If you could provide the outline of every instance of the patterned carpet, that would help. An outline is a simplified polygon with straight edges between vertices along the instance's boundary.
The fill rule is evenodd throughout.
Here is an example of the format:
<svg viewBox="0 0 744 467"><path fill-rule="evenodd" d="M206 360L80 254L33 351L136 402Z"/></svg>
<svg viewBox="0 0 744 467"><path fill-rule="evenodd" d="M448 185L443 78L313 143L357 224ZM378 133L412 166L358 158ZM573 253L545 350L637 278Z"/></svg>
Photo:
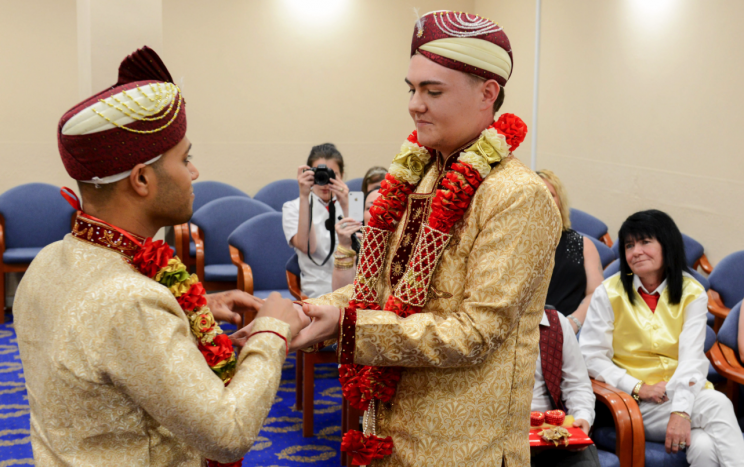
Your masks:
<svg viewBox="0 0 744 467"><path fill-rule="evenodd" d="M336 466L340 465L339 451L341 430L341 394L336 364L316 365L315 398L315 437L303 438L301 428L302 414L293 410L295 399L295 358L292 354L285 363L280 387L277 397L258 440L251 451L244 459L243 465L254 467ZM28 400L24 384L23 370L10 315L6 315L6 323L0 326L0 467L34 464L30 441ZM224 326L229 333L228 326Z"/></svg>

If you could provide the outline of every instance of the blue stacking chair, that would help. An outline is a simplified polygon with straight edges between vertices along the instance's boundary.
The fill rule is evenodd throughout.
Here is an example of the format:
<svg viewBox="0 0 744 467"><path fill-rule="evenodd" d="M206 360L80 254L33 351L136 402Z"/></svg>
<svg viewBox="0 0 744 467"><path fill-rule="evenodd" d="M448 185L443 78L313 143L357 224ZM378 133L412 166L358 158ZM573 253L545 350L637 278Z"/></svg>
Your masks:
<svg viewBox="0 0 744 467"><path fill-rule="evenodd" d="M733 305L744 299L744 250L730 254L721 260L713 272L709 276L710 285L708 306L709 310L716 318L716 331L720 327Z"/></svg>
<svg viewBox="0 0 744 467"><path fill-rule="evenodd" d="M600 241L610 247L613 245L610 235L608 233L608 228L606 224L597 218L587 213L571 207L570 214L571 228L579 232L581 232Z"/></svg>
<svg viewBox="0 0 744 467"><path fill-rule="evenodd" d="M285 268L288 288L293 297L299 300L303 300L307 298L301 291L301 269L300 269L298 256L296 253L286 262Z"/></svg>
<svg viewBox="0 0 744 467"><path fill-rule="evenodd" d="M229 196L241 196L249 198L247 194L237 188L221 182L213 181L194 182L193 187L194 195L193 212L195 212L210 201ZM191 234L191 224L189 223L173 226L174 232L174 241L176 253L186 266L192 266L196 264L196 247Z"/></svg>
<svg viewBox="0 0 744 467"><path fill-rule="evenodd" d="M233 231L228 238L232 260L238 269L238 288L265 300L272 291L280 292L284 298L293 298L287 288L285 264L294 253L285 240L282 227L282 214L277 212L268 212L254 217L244 222Z"/></svg>
<svg viewBox="0 0 744 467"><path fill-rule="evenodd" d="M707 354L717 372L727 379L726 393L733 404L739 420L740 427L744 427L744 418L740 417L741 402L744 391L744 371L738 349L738 328L741 317L741 310L743 302L738 302L731 309L718 332L717 341Z"/></svg>
<svg viewBox="0 0 744 467"><path fill-rule="evenodd" d="M194 213L191 221L193 226L192 231L196 247L196 265L197 273L207 291L218 290L225 290L237 287L238 270L231 260L228 238L233 231L242 223L260 214L274 212L272 208L259 201L243 196L229 196L214 200L206 204Z"/></svg>
<svg viewBox="0 0 744 467"><path fill-rule="evenodd" d="M691 237L683 233L682 234L685 250L685 255L688 266L696 271L699 266L707 273L709 274L714 270L704 252L704 246ZM618 258L620 253L619 246L616 241L612 246L612 250Z"/></svg>
<svg viewBox="0 0 744 467"><path fill-rule="evenodd" d="M0 255L0 299L2 303L0 310L0 323L4 322L5 294L5 273L25 271L36 256L45 246L60 240L71 231L76 212L60 194L60 188L48 184L38 183L30 183L13 188L0 195Z"/></svg>
<svg viewBox="0 0 744 467"><path fill-rule="evenodd" d="M283 204L299 197L299 187L296 179L284 179L270 183L259 190L253 198L264 203L271 207L275 210L281 212Z"/></svg>
<svg viewBox="0 0 744 467"><path fill-rule="evenodd" d="M600 257L602 268L604 269L610 264L617 258L615 254L612 249L605 244L590 235L579 232L580 233L591 241L596 247Z"/></svg>
<svg viewBox="0 0 744 467"><path fill-rule="evenodd" d="M349 180L346 184L349 189L349 191L362 191L362 188L363 178L354 178L356 179Z"/></svg>

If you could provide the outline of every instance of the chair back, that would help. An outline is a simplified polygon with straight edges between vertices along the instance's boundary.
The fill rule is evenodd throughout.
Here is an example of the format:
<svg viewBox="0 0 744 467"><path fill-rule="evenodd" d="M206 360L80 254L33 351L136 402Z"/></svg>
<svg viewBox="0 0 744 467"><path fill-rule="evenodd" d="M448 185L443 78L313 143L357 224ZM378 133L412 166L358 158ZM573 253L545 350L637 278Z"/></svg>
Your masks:
<svg viewBox="0 0 744 467"><path fill-rule="evenodd" d="M286 263L295 252L286 242L282 226L282 213L276 212L268 212L256 216L244 222L231 233L228 239L228 243L239 250L243 257L243 261L252 268L254 290L278 290L287 288L285 270Z"/></svg>
<svg viewBox="0 0 744 467"><path fill-rule="evenodd" d="M709 276L710 288L719 294L723 303L726 307L731 308L738 302L744 299L744 265L744 250L730 254L721 260Z"/></svg>
<svg viewBox="0 0 744 467"><path fill-rule="evenodd" d="M349 189L349 191L362 191L362 188L363 178L356 178L348 181L346 184Z"/></svg>
<svg viewBox="0 0 744 467"><path fill-rule="evenodd" d="M603 269L605 268L617 258L612 249L592 236L588 234L584 234L583 232L579 232L585 237L592 241L596 248L599 254L601 263Z"/></svg>
<svg viewBox="0 0 744 467"><path fill-rule="evenodd" d="M244 222L260 214L274 212L268 205L245 196L229 196L214 200L206 204L193 214L191 222L202 230L204 244L204 265L225 264L231 264L228 242L228 238L233 231ZM285 238L282 233L281 238Z"/></svg>
<svg viewBox="0 0 744 467"><path fill-rule="evenodd" d="M193 209L194 213L203 206L213 200L229 196L241 196L249 198L251 197L239 189L225 183L214 181L203 181L201 182L195 182L193 185L194 196Z"/></svg>
<svg viewBox="0 0 744 467"><path fill-rule="evenodd" d="M720 343L734 350L738 358L738 331L742 302L738 302L731 310L721 326L718 332L717 338Z"/></svg>
<svg viewBox="0 0 744 467"><path fill-rule="evenodd" d="M276 211L282 212L282 206L287 202L299 197L299 187L296 179L284 179L270 183L259 190L253 198L258 200L273 208Z"/></svg>
<svg viewBox="0 0 744 467"><path fill-rule="evenodd" d="M4 236L6 249L15 248L40 248L61 239L71 231L72 216L76 212L60 194L60 188L49 184L39 183L31 183L15 187L0 195L0 214L4 217L5 225Z"/></svg>
<svg viewBox="0 0 744 467"><path fill-rule="evenodd" d="M691 237L683 233L682 234L685 251L685 256L687 264L691 269L698 260L702 257L704 253L704 249L703 245Z"/></svg>
<svg viewBox="0 0 744 467"><path fill-rule="evenodd" d="M570 212L571 228L596 239L601 239L604 235L608 233L608 228L606 224L597 218L587 213L571 207Z"/></svg>
<svg viewBox="0 0 744 467"><path fill-rule="evenodd" d="M712 347L716 341L716 333L710 325L706 325L706 333L704 347L704 352L707 353Z"/></svg>
<svg viewBox="0 0 744 467"><path fill-rule="evenodd" d="M604 269L603 273L604 279L607 279L615 274L619 272L620 266L619 258L614 260Z"/></svg>
<svg viewBox="0 0 744 467"><path fill-rule="evenodd" d="M704 288L706 292L709 290L710 286L708 279L697 271L690 268L689 272Z"/></svg>

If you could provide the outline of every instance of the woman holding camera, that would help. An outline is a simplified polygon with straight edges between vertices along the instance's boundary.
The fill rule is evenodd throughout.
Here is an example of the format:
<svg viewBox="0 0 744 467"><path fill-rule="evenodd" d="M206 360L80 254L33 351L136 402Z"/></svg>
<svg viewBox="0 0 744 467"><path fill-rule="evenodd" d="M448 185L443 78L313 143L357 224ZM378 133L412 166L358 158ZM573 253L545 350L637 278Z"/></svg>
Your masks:
<svg viewBox="0 0 744 467"><path fill-rule="evenodd" d="M342 180L344 167L343 157L333 144L325 143L312 148L306 164L298 168L297 177L300 194L299 198L285 203L282 211L283 229L288 242L298 254L301 276L302 293L312 298L331 292L331 280L333 269L333 252L338 242L334 229L336 221L348 216L348 201L349 189Z"/></svg>

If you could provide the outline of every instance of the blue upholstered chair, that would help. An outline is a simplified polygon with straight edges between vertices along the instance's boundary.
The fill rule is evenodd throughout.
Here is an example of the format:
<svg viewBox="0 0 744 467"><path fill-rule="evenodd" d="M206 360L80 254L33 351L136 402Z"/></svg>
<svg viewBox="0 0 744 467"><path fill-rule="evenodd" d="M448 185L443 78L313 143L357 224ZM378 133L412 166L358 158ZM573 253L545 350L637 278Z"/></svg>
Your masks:
<svg viewBox="0 0 744 467"><path fill-rule="evenodd" d="M197 273L207 291L216 290L226 290L237 286L238 271L231 259L228 238L235 229L244 222L260 214L275 211L263 203L244 196L229 196L214 200L206 204L194 213L191 222L193 227L192 232L196 246L196 265Z"/></svg>
<svg viewBox="0 0 744 467"><path fill-rule="evenodd" d="M708 357L717 372L728 380L726 390L727 395L733 403L738 415L740 408L740 386L744 384L744 367L739 357L738 340L738 328L742 305L741 301L733 306L724 321L717 334L717 341L707 353Z"/></svg>
<svg viewBox="0 0 744 467"><path fill-rule="evenodd" d="M600 257L601 263L603 269L612 263L617 258L615 254L612 249L605 244L590 235L579 232L591 241L596 247Z"/></svg>
<svg viewBox="0 0 744 467"><path fill-rule="evenodd" d="M60 188L48 184L38 183L30 183L13 188L0 195L0 255L0 299L2 303L0 310L0 323L4 321L5 295L5 272L24 272L42 248L61 239L67 234L71 232L75 211L60 194Z"/></svg>
<svg viewBox="0 0 744 467"><path fill-rule="evenodd" d="M280 213L285 202L290 201L299 197L299 187L296 179L282 179L270 183L259 190L253 198L268 205Z"/></svg>
<svg viewBox="0 0 744 467"><path fill-rule="evenodd" d="M579 232L581 232L602 242L611 247L612 243L611 237L608 233L608 228L606 224L597 218L587 213L571 207L570 212L571 228Z"/></svg>
<svg viewBox="0 0 744 467"><path fill-rule="evenodd" d="M709 310L716 318L716 329L717 331L733 306L744 298L744 250L730 254L721 260L709 277L710 285L708 306Z"/></svg>
<svg viewBox="0 0 744 467"><path fill-rule="evenodd" d="M193 212L195 212L210 201L229 196L237 196L250 197L246 193L230 185L221 182L213 181L194 182L193 187L194 195ZM173 226L174 232L174 241L176 253L185 265L192 266L196 264L196 246L191 235L191 224L189 223Z"/></svg>
<svg viewBox="0 0 744 467"><path fill-rule="evenodd" d="M238 269L238 288L263 299L267 298L272 291L280 292L284 298L292 298L291 292L287 289L285 265L294 252L285 240L282 227L282 214L277 212L268 212L256 216L244 222L233 231L228 238L232 260Z"/></svg>
<svg viewBox="0 0 744 467"><path fill-rule="evenodd" d="M363 178L356 178L348 181L346 184L349 189L349 191L362 191L362 188Z"/></svg>
<svg viewBox="0 0 744 467"><path fill-rule="evenodd" d="M697 270L698 266L702 268L706 273L710 274L713 270L704 252L703 246L693 238L683 233L682 235L685 249L685 255L688 266L692 269ZM612 246L612 250L618 258L620 253L619 246L616 241Z"/></svg>

